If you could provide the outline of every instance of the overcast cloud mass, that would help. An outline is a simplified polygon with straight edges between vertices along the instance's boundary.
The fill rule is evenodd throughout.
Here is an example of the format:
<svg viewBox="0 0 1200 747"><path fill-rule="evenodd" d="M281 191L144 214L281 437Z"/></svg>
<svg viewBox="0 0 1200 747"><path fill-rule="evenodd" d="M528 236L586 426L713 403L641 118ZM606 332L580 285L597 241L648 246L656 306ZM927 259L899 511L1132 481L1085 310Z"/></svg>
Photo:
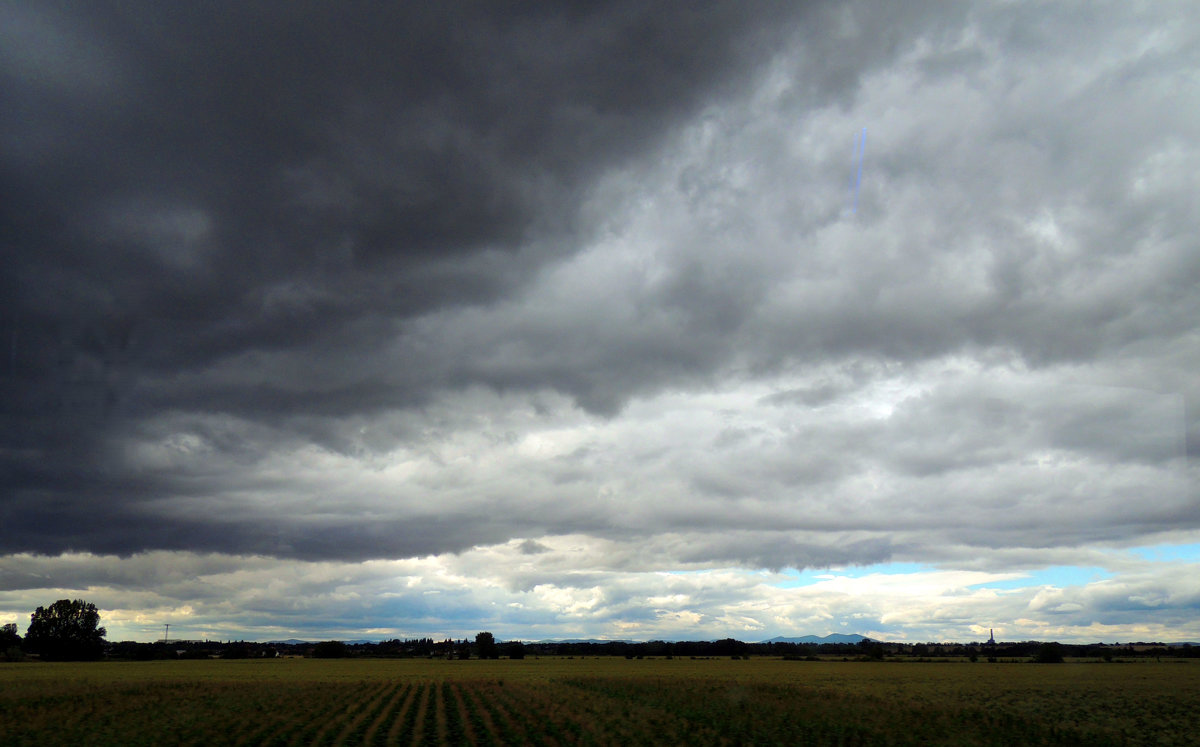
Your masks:
<svg viewBox="0 0 1200 747"><path fill-rule="evenodd" d="M166 622L184 638L379 638L495 632L498 637L742 638L847 632L907 641L1054 638L1065 641L1200 640L1200 251L1200 13L1194 3L793 2L432 3L4 2L0 3L0 622L28 623L31 610L65 596L96 602L111 639L153 640ZM866 128L856 211L857 144Z"/></svg>

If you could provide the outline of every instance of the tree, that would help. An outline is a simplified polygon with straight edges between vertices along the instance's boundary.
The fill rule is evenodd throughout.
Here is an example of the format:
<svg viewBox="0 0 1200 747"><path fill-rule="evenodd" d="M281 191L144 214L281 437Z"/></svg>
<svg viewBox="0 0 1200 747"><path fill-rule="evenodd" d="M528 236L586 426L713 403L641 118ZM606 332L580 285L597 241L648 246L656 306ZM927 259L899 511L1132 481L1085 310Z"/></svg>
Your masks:
<svg viewBox="0 0 1200 747"><path fill-rule="evenodd" d="M512 641L500 645L499 647L502 654L506 655L510 659L525 659L525 645L520 641Z"/></svg>
<svg viewBox="0 0 1200 747"><path fill-rule="evenodd" d="M38 607L31 617L31 622L25 637L25 642L30 651L40 654L44 659L62 661L99 659L103 654L105 628L99 626L100 617L95 605L81 600L61 599L48 608Z"/></svg>
<svg viewBox="0 0 1200 747"><path fill-rule="evenodd" d="M225 646L221 653L221 659L246 659L251 657L251 651L248 645L243 641L239 641Z"/></svg>
<svg viewBox="0 0 1200 747"><path fill-rule="evenodd" d="M17 631L17 625L13 623L4 624L0 631L0 654L1 652L7 661L20 661L23 657L23 653L21 647L21 638Z"/></svg>
<svg viewBox="0 0 1200 747"><path fill-rule="evenodd" d="M1041 645L1034 658L1034 662L1039 663L1062 663L1064 662L1062 645L1054 642L1049 642Z"/></svg>
<svg viewBox="0 0 1200 747"><path fill-rule="evenodd" d="M344 642L332 640L318 643L314 648L313 653L314 658L348 658L351 654L349 648Z"/></svg>
<svg viewBox="0 0 1200 747"><path fill-rule="evenodd" d="M475 641L478 652L479 659L498 659L499 655L493 634L489 632L481 632L476 635Z"/></svg>

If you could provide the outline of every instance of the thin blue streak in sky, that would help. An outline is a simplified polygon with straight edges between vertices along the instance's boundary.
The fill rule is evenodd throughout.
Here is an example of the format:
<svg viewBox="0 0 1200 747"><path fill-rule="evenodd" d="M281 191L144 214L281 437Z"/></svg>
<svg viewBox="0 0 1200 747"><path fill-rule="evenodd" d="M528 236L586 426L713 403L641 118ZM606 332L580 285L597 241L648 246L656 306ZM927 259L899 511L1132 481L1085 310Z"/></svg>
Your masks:
<svg viewBox="0 0 1200 747"><path fill-rule="evenodd" d="M854 201L852 213L856 213L862 172L863 156L865 149L865 141L867 128L863 127L861 135L860 142L857 148L858 160L858 165L856 182L855 187Z"/></svg>

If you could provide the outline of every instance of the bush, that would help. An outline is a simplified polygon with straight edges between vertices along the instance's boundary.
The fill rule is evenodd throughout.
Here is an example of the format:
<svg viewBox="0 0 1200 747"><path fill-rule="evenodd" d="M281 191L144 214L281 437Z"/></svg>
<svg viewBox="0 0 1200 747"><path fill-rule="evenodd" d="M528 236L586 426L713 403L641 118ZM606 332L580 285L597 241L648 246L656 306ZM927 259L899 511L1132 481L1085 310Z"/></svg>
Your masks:
<svg viewBox="0 0 1200 747"><path fill-rule="evenodd" d="M18 661L23 660L24 656L21 646L21 638L17 631L17 625L14 623L9 623L0 628L0 650L4 650L4 658L8 661Z"/></svg>
<svg viewBox="0 0 1200 747"><path fill-rule="evenodd" d="M501 653L511 659L525 659L525 647L523 643L519 641L512 641L500 645L500 649Z"/></svg>
<svg viewBox="0 0 1200 747"><path fill-rule="evenodd" d="M318 643L314 648L313 653L313 658L346 658L350 657L350 652L349 648L344 642L338 641L327 641Z"/></svg>
<svg viewBox="0 0 1200 747"><path fill-rule="evenodd" d="M250 658L250 651L249 647L242 643L238 643L227 646L221 653L221 658L226 659L245 659Z"/></svg>
<svg viewBox="0 0 1200 747"><path fill-rule="evenodd" d="M1036 663L1063 663L1064 661L1061 644L1051 642L1042 644L1039 648L1033 660Z"/></svg>

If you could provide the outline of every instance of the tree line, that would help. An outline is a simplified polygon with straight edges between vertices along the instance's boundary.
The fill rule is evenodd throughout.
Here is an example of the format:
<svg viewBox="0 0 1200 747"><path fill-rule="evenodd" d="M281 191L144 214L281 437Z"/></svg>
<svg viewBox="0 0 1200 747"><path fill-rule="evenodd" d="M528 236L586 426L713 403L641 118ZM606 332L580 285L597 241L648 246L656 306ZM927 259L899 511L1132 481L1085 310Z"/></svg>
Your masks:
<svg viewBox="0 0 1200 747"><path fill-rule="evenodd" d="M779 641L750 643L730 638L713 641L608 641L526 643L519 641L498 642L492 632L482 631L471 640L425 638L352 643L333 640L314 643L277 642L163 641L153 643L125 642L107 643L96 605L80 600L63 599L33 612L25 637L19 635L15 622L0 627L0 651L7 660L16 661L31 653L46 661L94 660L106 657L120 659L220 658L256 658L290 656L321 658L374 657L389 658L522 659L528 656L622 656L626 658L734 658L766 656L794 659L836 658L877 660L892 659L925 660L956 658L999 660L1030 660L1047 663L1062 662L1065 657L1102 659L1158 657L1200 658L1200 646L1148 643L1110 644L1066 644L1036 641L1001 643L894 643L866 639L857 643L796 643Z"/></svg>

